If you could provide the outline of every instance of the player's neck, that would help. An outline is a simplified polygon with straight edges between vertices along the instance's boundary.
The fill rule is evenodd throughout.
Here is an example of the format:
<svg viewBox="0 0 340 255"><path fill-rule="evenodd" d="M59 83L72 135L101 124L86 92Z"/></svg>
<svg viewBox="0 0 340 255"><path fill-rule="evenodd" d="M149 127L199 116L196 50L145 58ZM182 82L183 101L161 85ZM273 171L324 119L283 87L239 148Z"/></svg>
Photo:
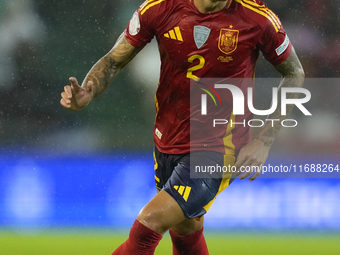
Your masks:
<svg viewBox="0 0 340 255"><path fill-rule="evenodd" d="M229 1L230 0L193 0L194 4L199 11L203 13L215 12L220 10L224 8Z"/></svg>

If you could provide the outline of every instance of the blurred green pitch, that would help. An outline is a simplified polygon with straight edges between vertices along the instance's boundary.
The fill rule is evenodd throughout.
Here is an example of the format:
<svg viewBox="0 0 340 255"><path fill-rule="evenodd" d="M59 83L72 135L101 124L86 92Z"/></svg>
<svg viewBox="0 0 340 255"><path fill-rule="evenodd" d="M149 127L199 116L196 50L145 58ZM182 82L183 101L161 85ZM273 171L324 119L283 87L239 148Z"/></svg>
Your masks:
<svg viewBox="0 0 340 255"><path fill-rule="evenodd" d="M336 254L340 254L340 233L320 235L313 235L309 232L291 235L287 232L284 234L273 233L275 234L260 232L257 234L253 232L249 233L225 234L217 234L212 232L206 234L206 238L211 255L244 254L278 255L295 254L304 255L325 254L329 255ZM19 254L32 255L73 255L77 254L82 255L110 255L116 247L126 240L128 234L114 234L105 232L73 231L68 232L64 230L63 232L58 231L38 234L18 234L11 232L0 231L0 253L3 255L15 255ZM167 233L156 250L156 255L171 255L171 244L169 235Z"/></svg>

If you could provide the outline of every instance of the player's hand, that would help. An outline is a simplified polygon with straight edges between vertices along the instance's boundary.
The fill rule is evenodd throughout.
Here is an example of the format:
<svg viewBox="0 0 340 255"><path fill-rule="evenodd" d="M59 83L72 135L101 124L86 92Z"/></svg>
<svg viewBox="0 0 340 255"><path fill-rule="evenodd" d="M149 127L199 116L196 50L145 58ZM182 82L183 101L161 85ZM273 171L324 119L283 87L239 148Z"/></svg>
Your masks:
<svg viewBox="0 0 340 255"><path fill-rule="evenodd" d="M73 77L69 78L71 85L66 85L64 88L64 92L60 93L62 98L60 104L64 107L72 111L77 111L82 109L88 105L92 100L93 92L93 82L89 81L86 86L86 88L81 87L78 83L77 79Z"/></svg>
<svg viewBox="0 0 340 255"><path fill-rule="evenodd" d="M249 181L253 181L260 175L263 164L266 162L270 148L270 147L260 140L255 139L241 149L236 161L235 166L237 170L235 177L239 176L243 172L239 179L244 179L254 173L249 179ZM249 166L248 171L244 171L248 165Z"/></svg>

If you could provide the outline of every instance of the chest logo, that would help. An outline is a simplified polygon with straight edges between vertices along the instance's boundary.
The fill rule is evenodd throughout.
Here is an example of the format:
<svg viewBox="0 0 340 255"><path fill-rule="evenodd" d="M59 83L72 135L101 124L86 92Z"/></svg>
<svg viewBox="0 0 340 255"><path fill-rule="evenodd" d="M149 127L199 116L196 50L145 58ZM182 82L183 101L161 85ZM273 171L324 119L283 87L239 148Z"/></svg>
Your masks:
<svg viewBox="0 0 340 255"><path fill-rule="evenodd" d="M195 43L198 49L199 49L204 45L208 38L210 34L211 31L212 30L204 26L195 26L194 29L194 37Z"/></svg>
<svg viewBox="0 0 340 255"><path fill-rule="evenodd" d="M235 51L237 47L238 41L239 31L237 30L228 29L222 28L220 31L219 41L218 43L218 47L220 51L226 54L229 54Z"/></svg>
<svg viewBox="0 0 340 255"><path fill-rule="evenodd" d="M164 34L164 35L166 38L170 38L174 40L183 41L182 35L180 29L178 25L177 27L173 27L175 28L169 31L169 32Z"/></svg>

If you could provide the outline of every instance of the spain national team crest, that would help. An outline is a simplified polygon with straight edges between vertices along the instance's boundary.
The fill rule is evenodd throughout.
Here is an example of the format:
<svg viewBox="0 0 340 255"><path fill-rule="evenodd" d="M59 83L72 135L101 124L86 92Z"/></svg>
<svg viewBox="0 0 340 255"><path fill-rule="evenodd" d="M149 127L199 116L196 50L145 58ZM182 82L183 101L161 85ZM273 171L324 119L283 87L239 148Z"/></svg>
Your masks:
<svg viewBox="0 0 340 255"><path fill-rule="evenodd" d="M226 29L222 28L220 32L219 42L218 46L220 50L221 51L226 54L229 54L235 51L237 47L238 41L239 30Z"/></svg>

